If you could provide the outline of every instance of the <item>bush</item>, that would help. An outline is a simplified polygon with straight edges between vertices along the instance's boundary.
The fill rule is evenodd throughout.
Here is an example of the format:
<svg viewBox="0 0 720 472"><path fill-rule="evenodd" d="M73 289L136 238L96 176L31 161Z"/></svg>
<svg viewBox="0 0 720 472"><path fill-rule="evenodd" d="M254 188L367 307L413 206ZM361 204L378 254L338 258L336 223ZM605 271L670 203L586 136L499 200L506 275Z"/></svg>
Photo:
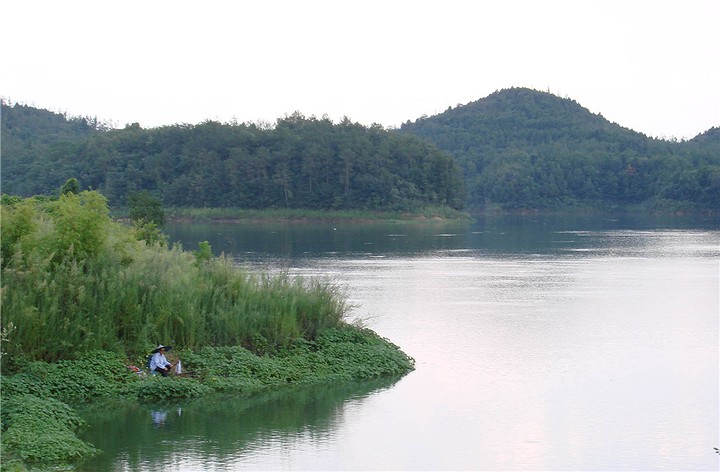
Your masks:
<svg viewBox="0 0 720 472"><path fill-rule="evenodd" d="M371 330L346 327L341 329L330 329L323 332L319 337L317 343L326 362L335 368L344 371L352 380L370 379L379 377L403 374L414 369L414 360L401 351L398 346L381 337Z"/></svg>
<svg viewBox="0 0 720 472"><path fill-rule="evenodd" d="M183 364L189 369L200 373L204 382L217 390L234 390L244 392L291 384L304 384L344 380L366 380L384 376L400 375L414 369L414 360L403 353L398 347L369 330L347 326L343 328L331 328L323 330L315 341L308 341L301 338L273 356L258 356L241 347L207 347L196 352L190 351L183 353Z"/></svg>
<svg viewBox="0 0 720 472"><path fill-rule="evenodd" d="M22 371L12 376L2 375L2 396L11 395L31 394L41 398L54 398L62 401L73 402L84 402L118 394L121 390L123 384L138 381L137 377L128 370L120 356L114 353L102 351L93 351L83 355L80 359L47 363L39 361L28 363Z"/></svg>
<svg viewBox="0 0 720 472"><path fill-rule="evenodd" d="M163 209L161 200L153 196L147 191L133 192L128 195L127 202L129 209L130 218L136 222L153 223L158 227L162 227L165 223L165 214Z"/></svg>
<svg viewBox="0 0 720 472"><path fill-rule="evenodd" d="M93 455L98 452L93 446L75 437L75 431L85 424L69 406L55 399L43 398L27 394L8 397L4 394L2 409L2 439L3 461L8 462L17 459L27 462L64 462Z"/></svg>

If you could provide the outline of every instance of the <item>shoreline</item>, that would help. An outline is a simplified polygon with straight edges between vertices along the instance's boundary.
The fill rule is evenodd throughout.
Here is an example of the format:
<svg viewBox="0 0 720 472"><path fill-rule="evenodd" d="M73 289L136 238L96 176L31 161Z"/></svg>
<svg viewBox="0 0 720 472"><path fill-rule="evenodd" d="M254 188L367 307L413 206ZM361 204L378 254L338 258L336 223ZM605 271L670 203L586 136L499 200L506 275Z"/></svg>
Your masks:
<svg viewBox="0 0 720 472"><path fill-rule="evenodd" d="M215 394L227 394L253 396L276 389L402 377L414 370L414 360L394 344L371 330L350 325L325 330L313 341L299 339L288 349L273 355L260 356L240 346L208 347L177 352L186 371L193 372L190 376L140 376L129 368L130 361L122 354L105 351L93 352L76 360L52 363L36 362L9 375L1 375L3 389L3 466L19 466L19 470L31 469L37 466L59 467L68 466L101 453L94 444L81 440L80 436L86 425L78 410L81 406L90 406L100 401L117 399L147 404L184 401ZM33 437L32 444L27 445L27 437Z"/></svg>
<svg viewBox="0 0 720 472"><path fill-rule="evenodd" d="M653 209L636 207L632 208L612 209L585 207L573 207L553 209L535 209L531 208L503 209L487 207L464 211L444 209L413 213L407 212L355 212L335 211L270 209L266 210L251 210L235 208L171 208L166 210L166 223L181 223L206 222L229 224L248 222L267 222L289 224L339 223L352 224L372 224L383 223L406 224L428 224L458 222L470 222L485 218L554 216L559 217L623 217L644 216L682 218L703 218L720 219L720 212L713 209ZM112 218L117 221L131 221L122 209Z"/></svg>
<svg viewBox="0 0 720 472"><path fill-rule="evenodd" d="M164 209L165 219L169 222L184 222L207 221L233 223L244 221L271 221L296 223L330 222L345 222L358 223L381 222L415 222L454 221L471 220L472 216L467 212L444 207L428 207L414 212L396 211L378 212L374 211L285 209L247 209L230 207L200 208L185 207L179 208L172 207ZM129 220L128 211L124 208L118 208L113 212L115 220Z"/></svg>

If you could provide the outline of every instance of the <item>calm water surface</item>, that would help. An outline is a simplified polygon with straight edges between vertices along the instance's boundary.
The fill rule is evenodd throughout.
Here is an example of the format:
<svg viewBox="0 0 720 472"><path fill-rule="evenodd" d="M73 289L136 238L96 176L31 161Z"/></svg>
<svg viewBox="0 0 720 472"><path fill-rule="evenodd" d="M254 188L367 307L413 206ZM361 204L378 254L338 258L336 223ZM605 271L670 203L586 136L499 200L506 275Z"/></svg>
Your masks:
<svg viewBox="0 0 720 472"><path fill-rule="evenodd" d="M208 240L216 253L224 252L249 269L319 277L340 285L356 308L351 315L395 343L417 360L416 370L402 379L284 391L251 398L214 397L183 404L158 406L129 404L104 405L86 413L91 426L85 437L106 452L84 466L88 470L718 470L719 435L719 361L720 225L709 221L548 218L489 218L466 224L178 224L165 228L172 239L193 250L199 241Z"/></svg>

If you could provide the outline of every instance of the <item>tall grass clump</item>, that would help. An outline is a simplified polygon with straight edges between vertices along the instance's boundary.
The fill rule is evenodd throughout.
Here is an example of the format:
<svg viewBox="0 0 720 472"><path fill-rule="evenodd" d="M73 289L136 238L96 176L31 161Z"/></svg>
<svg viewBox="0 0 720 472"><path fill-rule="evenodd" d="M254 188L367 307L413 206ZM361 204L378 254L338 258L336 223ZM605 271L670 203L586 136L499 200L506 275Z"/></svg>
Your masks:
<svg viewBox="0 0 720 472"><path fill-rule="evenodd" d="M130 227L111 221L105 198L97 192L85 191L78 194L68 193L53 201L32 198L2 207L1 277L2 328L7 334L2 347L4 369L31 360L53 361L77 358L83 353L100 349L132 355L146 352L157 343L172 343L185 347L241 345L257 353L275 352L299 338L314 340L323 329L341 326L348 308L336 287L313 281L245 272L224 257L214 258L207 243L194 252L185 251L177 245L171 248L146 242Z"/></svg>

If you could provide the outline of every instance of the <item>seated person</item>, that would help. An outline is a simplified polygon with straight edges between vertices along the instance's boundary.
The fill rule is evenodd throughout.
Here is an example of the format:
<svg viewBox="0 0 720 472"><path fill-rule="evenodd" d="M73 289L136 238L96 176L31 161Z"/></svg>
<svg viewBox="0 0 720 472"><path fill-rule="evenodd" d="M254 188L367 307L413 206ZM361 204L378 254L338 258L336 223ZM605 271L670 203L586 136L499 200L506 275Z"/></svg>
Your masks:
<svg viewBox="0 0 720 472"><path fill-rule="evenodd" d="M167 377L171 370L172 365L165 356L165 352L168 352L173 346L166 346L160 345L152 351L153 355L150 362L150 371L153 372L154 371L160 373L163 377Z"/></svg>

